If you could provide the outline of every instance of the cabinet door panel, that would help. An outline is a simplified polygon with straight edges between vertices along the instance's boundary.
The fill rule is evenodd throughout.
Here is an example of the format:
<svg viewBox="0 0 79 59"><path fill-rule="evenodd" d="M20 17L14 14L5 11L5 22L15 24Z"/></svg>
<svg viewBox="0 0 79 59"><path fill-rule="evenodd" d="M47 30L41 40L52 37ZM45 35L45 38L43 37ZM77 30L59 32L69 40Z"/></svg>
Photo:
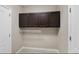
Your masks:
<svg viewBox="0 0 79 59"><path fill-rule="evenodd" d="M38 15L36 14L30 14L29 21L28 20L29 25L27 26L34 27L38 27L39 26L39 22Z"/></svg>
<svg viewBox="0 0 79 59"><path fill-rule="evenodd" d="M39 14L39 21L40 27L47 27L48 25L48 14L44 13L43 14Z"/></svg>
<svg viewBox="0 0 79 59"><path fill-rule="evenodd" d="M60 14L58 13L50 13L49 16L49 27L60 27Z"/></svg>
<svg viewBox="0 0 79 59"><path fill-rule="evenodd" d="M20 21L19 19L19 25L20 27L24 27L28 26L29 22L28 24L29 14L20 14L19 17Z"/></svg>

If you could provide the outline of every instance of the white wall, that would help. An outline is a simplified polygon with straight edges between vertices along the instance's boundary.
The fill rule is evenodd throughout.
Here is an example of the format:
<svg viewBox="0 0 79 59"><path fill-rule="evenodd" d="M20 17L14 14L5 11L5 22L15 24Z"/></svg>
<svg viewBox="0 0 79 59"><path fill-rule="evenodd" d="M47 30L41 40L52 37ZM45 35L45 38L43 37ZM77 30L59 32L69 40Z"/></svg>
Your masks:
<svg viewBox="0 0 79 59"><path fill-rule="evenodd" d="M9 35L11 32L11 25L10 27L11 23L11 19L10 18L12 17L9 16L10 10L9 9L5 7L0 5L0 53L11 53L11 37Z"/></svg>
<svg viewBox="0 0 79 59"><path fill-rule="evenodd" d="M23 12L25 13L29 13L42 12L53 11L57 11L57 6L55 5L25 5L27 6L22 6L23 8Z"/></svg>
<svg viewBox="0 0 79 59"><path fill-rule="evenodd" d="M57 43L58 29L56 28L26 28L21 30L25 31L21 34L23 34L24 46L29 47L42 48L50 48L54 49L52 48L56 49L57 47ZM27 13L40 12L44 12L53 11L57 11L57 6L51 6L53 5L49 6L41 6L37 5L35 6L23 6L23 13Z"/></svg>
<svg viewBox="0 0 79 59"><path fill-rule="evenodd" d="M69 14L70 20L69 18L70 22L69 24L71 25L69 31L70 29L70 33L68 34L70 34L72 39L71 40L70 42L69 40L70 46L70 52L73 53L79 53L79 5L73 5L69 6L71 9L71 13Z"/></svg>
<svg viewBox="0 0 79 59"><path fill-rule="evenodd" d="M61 26L59 30L58 37L58 45L57 45L60 52L63 53L67 53L68 49L68 6L64 5L65 6L61 5L63 6L58 6L58 10L59 9L61 13L61 18L60 16L61 23L60 21L61 25L59 26Z"/></svg>
<svg viewBox="0 0 79 59"><path fill-rule="evenodd" d="M12 22L11 27L11 34L12 46L12 53L14 53L19 49L22 47L23 43L22 37L20 32L19 25L19 12L21 12L21 7L19 6L6 6L11 9L11 18Z"/></svg>
<svg viewBox="0 0 79 59"><path fill-rule="evenodd" d="M24 30L23 28L23 32L24 46L26 47L30 47L43 48L47 48L56 49L57 47L57 41L58 29L56 28L25 28Z"/></svg>

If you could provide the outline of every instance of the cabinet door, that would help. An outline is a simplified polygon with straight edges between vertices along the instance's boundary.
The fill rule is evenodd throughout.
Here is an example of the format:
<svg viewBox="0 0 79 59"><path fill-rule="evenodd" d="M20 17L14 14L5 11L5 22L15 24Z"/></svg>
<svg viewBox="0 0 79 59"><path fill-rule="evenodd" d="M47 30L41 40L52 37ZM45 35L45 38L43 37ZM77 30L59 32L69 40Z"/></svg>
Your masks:
<svg viewBox="0 0 79 59"><path fill-rule="evenodd" d="M38 15L36 14L30 14L28 21L29 25L27 26L32 27L38 27L39 26L39 22Z"/></svg>
<svg viewBox="0 0 79 59"><path fill-rule="evenodd" d="M60 13L56 12L54 13L50 13L49 16L49 27L60 27Z"/></svg>
<svg viewBox="0 0 79 59"><path fill-rule="evenodd" d="M48 25L48 14L44 13L40 14L38 14L39 16L39 23L40 27L47 27Z"/></svg>
<svg viewBox="0 0 79 59"><path fill-rule="evenodd" d="M20 14L19 17L19 25L20 27L24 27L28 26L28 24L29 14Z"/></svg>

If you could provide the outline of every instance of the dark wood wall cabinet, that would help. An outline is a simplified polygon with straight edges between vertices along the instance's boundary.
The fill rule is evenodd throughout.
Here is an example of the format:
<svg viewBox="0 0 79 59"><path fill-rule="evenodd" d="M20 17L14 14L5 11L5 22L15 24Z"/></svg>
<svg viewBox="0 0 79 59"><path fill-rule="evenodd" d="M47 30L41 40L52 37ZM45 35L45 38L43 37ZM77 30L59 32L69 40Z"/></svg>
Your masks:
<svg viewBox="0 0 79 59"><path fill-rule="evenodd" d="M20 13L19 16L19 25L20 29L22 27L60 27L60 12L58 11L54 12L49 12L35 13Z"/></svg>

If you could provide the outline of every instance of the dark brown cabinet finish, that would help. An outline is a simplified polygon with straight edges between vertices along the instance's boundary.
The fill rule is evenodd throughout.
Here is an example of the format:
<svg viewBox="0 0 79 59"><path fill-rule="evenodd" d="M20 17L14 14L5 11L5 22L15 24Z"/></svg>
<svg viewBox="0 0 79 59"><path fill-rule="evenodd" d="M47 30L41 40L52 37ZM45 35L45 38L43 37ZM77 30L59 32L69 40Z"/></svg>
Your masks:
<svg viewBox="0 0 79 59"><path fill-rule="evenodd" d="M51 27L60 27L60 13L58 12L52 12L49 14L49 18L48 21L49 19L48 23L49 21L48 26Z"/></svg>
<svg viewBox="0 0 79 59"><path fill-rule="evenodd" d="M19 16L19 27L60 27L60 12L58 11L54 12L50 12L36 13L20 13Z"/></svg>

